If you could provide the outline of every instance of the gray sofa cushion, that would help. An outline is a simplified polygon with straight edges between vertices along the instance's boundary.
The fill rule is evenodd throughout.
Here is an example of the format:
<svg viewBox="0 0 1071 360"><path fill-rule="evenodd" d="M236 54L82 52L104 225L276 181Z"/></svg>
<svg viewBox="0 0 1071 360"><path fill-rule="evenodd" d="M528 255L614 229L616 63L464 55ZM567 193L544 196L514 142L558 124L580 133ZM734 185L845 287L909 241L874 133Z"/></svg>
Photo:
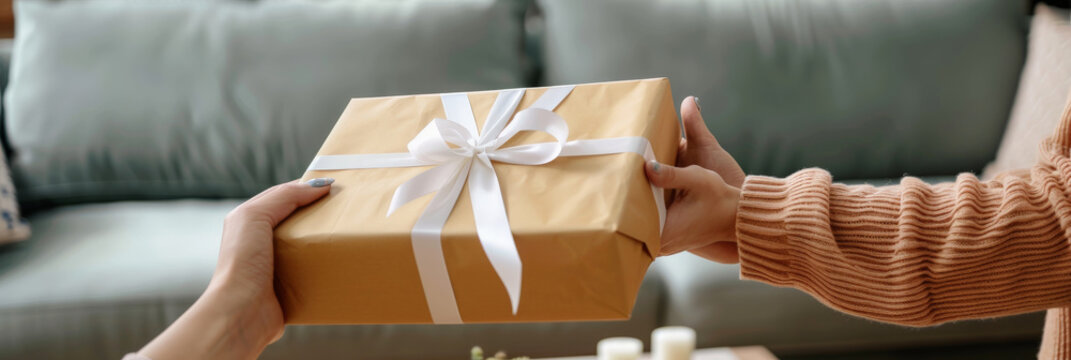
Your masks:
<svg viewBox="0 0 1071 360"><path fill-rule="evenodd" d="M807 166L821 166L844 178L893 177L908 173L921 176L980 169L993 158L1011 106L1025 53L1026 28L1025 2L1004 0L952 1L909 0L749 1L615 1L595 0L587 1L540 1L545 15L545 82L555 84L668 75L678 101L689 95L700 95L706 120L723 145L735 155L749 173L783 176Z"/></svg>
<svg viewBox="0 0 1071 360"><path fill-rule="evenodd" d="M518 3L484 0L453 2L417 1L300 2L288 1L262 3L153 1L17 2L18 27L6 104L9 110L6 125L13 149L13 166L23 203L207 196L247 196L273 184L299 177L350 98L383 95L522 87L522 10Z"/></svg>
<svg viewBox="0 0 1071 360"><path fill-rule="evenodd" d="M0 359L119 359L123 353L138 349L177 318L205 288L214 268L224 215L241 202L236 200L171 200L72 205L40 211L29 219L37 230L28 241L0 247ZM291 326L282 340L268 348L260 359L352 358L371 359L457 359L466 357L471 346L480 344L491 352L503 348L515 354L546 356L592 353L598 339L613 336L647 337L660 321L663 284L657 270L652 270L642 286L630 321L569 323L502 324L446 326L431 325L361 326Z"/></svg>

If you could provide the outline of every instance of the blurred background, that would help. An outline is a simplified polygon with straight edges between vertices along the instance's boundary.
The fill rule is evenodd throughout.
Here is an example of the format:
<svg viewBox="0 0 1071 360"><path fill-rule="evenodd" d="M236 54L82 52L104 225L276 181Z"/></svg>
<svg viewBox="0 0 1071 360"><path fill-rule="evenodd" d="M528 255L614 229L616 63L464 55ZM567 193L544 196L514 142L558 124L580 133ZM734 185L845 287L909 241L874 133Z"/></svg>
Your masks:
<svg viewBox="0 0 1071 360"><path fill-rule="evenodd" d="M561 0L145 1L123 0L4 1L0 6L0 80L3 84L2 141L6 164L0 177L0 207L9 232L0 241L0 358L117 358L140 347L181 314L203 290L213 270L223 215L246 198L274 184L300 177L349 99L358 97L513 88L668 76L677 102L689 95L699 95L706 123L749 174L783 176L812 165L830 170L838 181L888 185L909 174L931 182L949 181L964 171L983 177L1032 165L1038 141L1051 133L1071 90L1071 21L1067 1L1005 0L754 0L575 1ZM598 339L611 336L649 337L650 330L665 324L695 327L700 347L764 345L783 359L1032 359L1040 341L1042 314L962 322L921 329L882 324L837 313L798 291L738 280L738 267L710 263L687 254L658 259L647 276L630 321L616 322L433 326L411 325L291 327L261 358L451 359L465 356L472 344L536 357L591 354Z"/></svg>

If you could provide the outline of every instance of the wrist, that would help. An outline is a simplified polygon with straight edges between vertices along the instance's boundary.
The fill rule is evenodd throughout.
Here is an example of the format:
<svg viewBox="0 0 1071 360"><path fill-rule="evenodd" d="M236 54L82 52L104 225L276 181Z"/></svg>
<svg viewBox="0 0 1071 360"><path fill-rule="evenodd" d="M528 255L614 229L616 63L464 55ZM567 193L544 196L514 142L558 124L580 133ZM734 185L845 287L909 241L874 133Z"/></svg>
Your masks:
<svg viewBox="0 0 1071 360"><path fill-rule="evenodd" d="M725 214L726 218L723 222L725 224L722 229L721 233L718 237L719 241L729 241L734 243L738 242L736 231L737 218L742 190L740 188L732 186L728 186L723 196L724 201L722 201L723 207L720 211L721 214Z"/></svg>
<svg viewBox="0 0 1071 360"><path fill-rule="evenodd" d="M196 359L254 359L273 339L268 327L251 304L242 305L227 288L213 283L191 307L162 333L137 353L155 360L198 358Z"/></svg>
<svg viewBox="0 0 1071 360"><path fill-rule="evenodd" d="M282 314L271 288L261 289L250 286L227 276L214 277L208 288L194 306L208 316L218 318L234 334L240 337L233 340L251 347L261 349L277 339L281 333L283 325Z"/></svg>

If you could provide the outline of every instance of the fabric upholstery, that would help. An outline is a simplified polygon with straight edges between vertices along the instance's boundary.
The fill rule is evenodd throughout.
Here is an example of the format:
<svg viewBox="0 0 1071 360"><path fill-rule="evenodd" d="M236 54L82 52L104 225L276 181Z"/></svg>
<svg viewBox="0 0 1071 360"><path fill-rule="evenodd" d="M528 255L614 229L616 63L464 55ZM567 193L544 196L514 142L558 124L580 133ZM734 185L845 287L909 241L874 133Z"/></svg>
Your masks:
<svg viewBox="0 0 1071 360"><path fill-rule="evenodd" d="M706 122L726 147L750 174L785 175L805 167L824 167L840 178L863 178L938 175L981 169L993 156L1009 113L1025 53L1026 9L1022 2L1003 0L959 1L901 0L858 1L848 0L818 1L641 1L539 1L545 15L545 81L549 84L669 76L678 102L688 95L699 95Z"/></svg>
<svg viewBox="0 0 1071 360"><path fill-rule="evenodd" d="M351 97L522 87L522 13L514 2L471 0L455 2L417 1L306 2L290 1L256 3L156 1L80 1L62 2L22 1L17 3L18 29L6 104L9 111L6 126L14 150L12 166L24 202L69 202L153 198L249 196L271 185L299 177Z"/></svg>
<svg viewBox="0 0 1071 360"><path fill-rule="evenodd" d="M1038 147L1043 140L1053 134L1071 92L1071 21L1069 11L1038 4L1031 25L1028 54L1023 70L1011 116L999 147L996 159L984 170L983 177L988 178L1009 170L1030 168L1037 160Z"/></svg>
<svg viewBox="0 0 1071 360"><path fill-rule="evenodd" d="M31 358L50 359L86 358L117 359L127 352L136 350L178 317L204 289L213 271L224 215L240 201L202 201L182 200L156 203L114 203L64 207L38 213L28 218L37 229L29 240L0 248L0 358L11 359Z"/></svg>

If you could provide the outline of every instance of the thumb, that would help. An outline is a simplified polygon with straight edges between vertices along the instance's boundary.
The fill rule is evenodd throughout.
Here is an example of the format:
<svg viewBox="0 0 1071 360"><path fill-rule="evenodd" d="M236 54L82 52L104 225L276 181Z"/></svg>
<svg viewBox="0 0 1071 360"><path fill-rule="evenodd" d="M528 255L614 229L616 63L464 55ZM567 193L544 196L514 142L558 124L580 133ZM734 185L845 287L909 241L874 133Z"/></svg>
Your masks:
<svg viewBox="0 0 1071 360"><path fill-rule="evenodd" d="M237 217L246 220L264 220L274 227L299 207L306 205L322 197L328 193L333 179L327 178L321 178L303 182L291 182L277 185L265 191L239 206L234 212Z"/></svg>
<svg viewBox="0 0 1071 360"><path fill-rule="evenodd" d="M651 161L645 165L645 171L649 180L656 186L668 189L691 189L698 188L709 181L708 177L713 176L717 176L717 174L711 171L695 165L682 168Z"/></svg>
<svg viewBox="0 0 1071 360"><path fill-rule="evenodd" d="M710 146L715 147L720 147L720 144L707 126L701 113L700 107L698 103L699 99L693 96L690 96L681 103L681 115L685 133L688 143L694 146L706 147Z"/></svg>

